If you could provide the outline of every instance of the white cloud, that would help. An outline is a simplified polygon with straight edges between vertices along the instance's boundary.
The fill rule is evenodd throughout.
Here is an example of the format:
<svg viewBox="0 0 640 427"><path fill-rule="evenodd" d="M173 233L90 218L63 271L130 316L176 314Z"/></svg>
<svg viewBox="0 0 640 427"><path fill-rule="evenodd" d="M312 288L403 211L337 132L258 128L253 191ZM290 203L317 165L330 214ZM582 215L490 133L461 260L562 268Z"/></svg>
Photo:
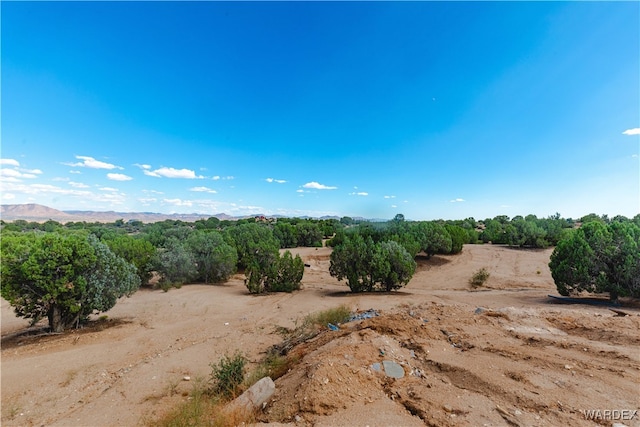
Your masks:
<svg viewBox="0 0 640 427"><path fill-rule="evenodd" d="M157 201L157 199L155 198L139 198L138 201L142 204L146 206Z"/></svg>
<svg viewBox="0 0 640 427"><path fill-rule="evenodd" d="M177 169L170 167L161 167L161 168L151 171L147 169L143 169L144 174L149 176L158 177L172 178L191 179L201 179L205 177L201 176L197 176L193 170L185 169Z"/></svg>
<svg viewBox="0 0 640 427"><path fill-rule="evenodd" d="M363 196L367 196L370 195L366 192L351 192L353 193L349 193L349 195Z"/></svg>
<svg viewBox="0 0 640 427"><path fill-rule="evenodd" d="M35 174L31 173L24 173L16 169L10 169L2 168L4 169L0 169L0 176L3 177L18 179L26 178L27 179L32 179L37 177Z"/></svg>
<svg viewBox="0 0 640 427"><path fill-rule="evenodd" d="M0 165L6 165L18 167L20 165L18 161L14 159L0 159Z"/></svg>
<svg viewBox="0 0 640 427"><path fill-rule="evenodd" d="M72 163L62 163L68 166L77 167L85 167L95 169L106 169L110 170L115 169L123 169L122 167L112 164L100 161L88 156L74 156L78 159L83 161L82 162Z"/></svg>
<svg viewBox="0 0 640 427"><path fill-rule="evenodd" d="M280 184L286 183L288 181L284 180L277 179L271 178L266 178L265 181L269 182L267 183L272 183L274 182Z"/></svg>
<svg viewBox="0 0 640 427"><path fill-rule="evenodd" d="M11 200L15 198L15 195L11 193L3 193L1 196L3 200Z"/></svg>
<svg viewBox="0 0 640 427"><path fill-rule="evenodd" d="M190 191L197 192L203 192L215 194L217 193L217 191L213 189L208 188L208 187L201 186L199 187L194 187L190 189Z"/></svg>
<svg viewBox="0 0 640 427"><path fill-rule="evenodd" d="M391 205L391 208L397 208L397 205Z"/></svg>
<svg viewBox="0 0 640 427"><path fill-rule="evenodd" d="M297 189L296 192L299 193L304 193L305 191L301 189Z"/></svg>
<svg viewBox="0 0 640 427"><path fill-rule="evenodd" d="M140 168L141 169L146 170L150 170L151 168L151 166L147 164L137 164L137 163L133 165L136 166Z"/></svg>
<svg viewBox="0 0 640 427"><path fill-rule="evenodd" d="M625 135L640 135L640 128L630 128L632 129L628 129L623 132L621 132Z"/></svg>
<svg viewBox="0 0 640 427"><path fill-rule="evenodd" d="M310 182L303 185L303 188L315 189L320 190L334 190L338 188L334 186L327 186L314 181Z"/></svg>
<svg viewBox="0 0 640 427"><path fill-rule="evenodd" d="M188 200L184 200L177 198L173 199L163 199L164 203L176 206L184 206L191 207L193 204L193 202Z"/></svg>
<svg viewBox="0 0 640 427"><path fill-rule="evenodd" d="M133 179L133 178L127 175L118 173L108 173L107 176L108 179L116 181L129 181Z"/></svg>
<svg viewBox="0 0 640 427"><path fill-rule="evenodd" d="M74 170L70 170L69 173L72 174L82 174L82 172Z"/></svg>
<svg viewBox="0 0 640 427"><path fill-rule="evenodd" d="M397 197L394 195L385 195L384 198L387 199L393 199Z"/></svg>
<svg viewBox="0 0 640 427"><path fill-rule="evenodd" d="M118 189L111 187L100 187L102 188L98 188L102 191L117 192L118 190Z"/></svg>
<svg viewBox="0 0 640 427"><path fill-rule="evenodd" d="M449 201L452 203L463 202L465 201L465 200L461 198L457 198Z"/></svg>
<svg viewBox="0 0 640 427"><path fill-rule="evenodd" d="M43 173L42 170L38 169L32 169L18 168L15 170L28 174L39 175Z"/></svg>
<svg viewBox="0 0 640 427"><path fill-rule="evenodd" d="M76 188L89 188L90 186L86 184L77 182L69 181L68 184L73 187Z"/></svg>

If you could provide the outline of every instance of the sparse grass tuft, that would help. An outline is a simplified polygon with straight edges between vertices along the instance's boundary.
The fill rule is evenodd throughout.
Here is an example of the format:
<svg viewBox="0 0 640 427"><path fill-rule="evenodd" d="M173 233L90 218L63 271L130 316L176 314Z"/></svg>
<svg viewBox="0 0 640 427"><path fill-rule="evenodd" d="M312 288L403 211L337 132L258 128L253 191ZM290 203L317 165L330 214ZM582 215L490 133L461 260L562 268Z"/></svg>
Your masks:
<svg viewBox="0 0 640 427"><path fill-rule="evenodd" d="M473 288L477 288L478 287L483 286L486 281L490 276L490 274L487 270L486 268L481 268L481 269L474 273L469 282Z"/></svg>
<svg viewBox="0 0 640 427"><path fill-rule="evenodd" d="M329 309L313 314L307 316L309 323L321 326L325 326L329 323L336 324L344 323L350 319L351 313L350 308L345 305L341 305L335 308Z"/></svg>

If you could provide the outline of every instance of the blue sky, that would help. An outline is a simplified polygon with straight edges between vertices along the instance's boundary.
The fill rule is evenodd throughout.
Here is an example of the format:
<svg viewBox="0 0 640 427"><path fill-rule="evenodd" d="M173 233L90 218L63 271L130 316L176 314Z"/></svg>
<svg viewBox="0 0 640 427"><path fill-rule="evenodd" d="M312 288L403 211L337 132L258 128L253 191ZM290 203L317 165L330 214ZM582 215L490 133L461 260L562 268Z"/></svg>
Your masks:
<svg viewBox="0 0 640 427"><path fill-rule="evenodd" d="M61 209L202 213L360 216L385 219L401 213L411 220L525 215L577 217L590 213L633 216L640 212L640 10L639 2L240 2L2 2L2 99L1 203L38 203Z"/></svg>

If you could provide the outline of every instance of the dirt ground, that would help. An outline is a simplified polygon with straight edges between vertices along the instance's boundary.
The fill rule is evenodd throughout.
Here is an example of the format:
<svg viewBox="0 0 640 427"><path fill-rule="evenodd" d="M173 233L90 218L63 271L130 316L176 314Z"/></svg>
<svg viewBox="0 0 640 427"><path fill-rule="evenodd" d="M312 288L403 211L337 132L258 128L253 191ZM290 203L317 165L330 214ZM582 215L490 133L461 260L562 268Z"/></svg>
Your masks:
<svg viewBox="0 0 640 427"><path fill-rule="evenodd" d="M408 286L392 294L355 295L328 274L330 248L304 248L295 250L307 264L302 290L291 294L249 296L240 274L224 285L189 285L169 291L142 290L121 302L91 327L58 335L36 336L24 334L29 322L16 318L6 301L1 301L2 341L1 360L2 426L124 426L145 424L185 398L197 378L207 379L211 371L209 364L238 349L256 363L269 347L281 341L276 326L291 328L306 314L345 304L355 310L377 309L382 316L343 324L338 332L328 330L298 350L304 356L296 367L276 381L276 393L258 419L276 425L359 426L545 426L640 425L640 415L631 416L640 408L640 309L633 307L621 308L630 316L620 316L603 306L557 304L546 295L557 294L547 265L552 250L518 250L489 245L465 246L461 254L420 259L418 270ZM471 291L468 281L473 273L484 266L492 274L484 287ZM397 362L404 370L403 378L385 376L385 362Z"/></svg>

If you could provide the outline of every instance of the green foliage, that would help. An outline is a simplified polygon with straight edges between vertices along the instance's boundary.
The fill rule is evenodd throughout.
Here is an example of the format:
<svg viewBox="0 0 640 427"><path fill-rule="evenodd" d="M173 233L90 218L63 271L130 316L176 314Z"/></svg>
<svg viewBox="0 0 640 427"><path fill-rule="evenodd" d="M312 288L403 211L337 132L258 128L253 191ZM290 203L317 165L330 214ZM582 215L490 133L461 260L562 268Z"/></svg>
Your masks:
<svg viewBox="0 0 640 427"><path fill-rule="evenodd" d="M212 371L211 376L212 387L211 391L216 394L229 398L235 397L244 379L245 367L247 359L240 353L236 353L232 356L226 355L216 364L211 364Z"/></svg>
<svg viewBox="0 0 640 427"><path fill-rule="evenodd" d="M415 272L416 264L411 255L398 243L394 241L375 243L371 236L364 238L358 233L345 238L342 244L335 247L331 255L330 264L330 274L339 280L347 279L347 284L353 292L388 291L397 289L407 284Z"/></svg>
<svg viewBox="0 0 640 427"><path fill-rule="evenodd" d="M481 268L481 269L475 272L472 276L469 282L473 288L479 287L483 285L490 276L490 274L486 268Z"/></svg>
<svg viewBox="0 0 640 427"><path fill-rule="evenodd" d="M120 297L131 294L138 289L140 282L133 266L111 252L108 247L100 242L93 235L48 233L44 234L3 234L0 265L2 277L1 294L14 308L17 316L33 319L34 323L44 317L48 317L50 329L55 332L59 332L81 321L94 312L103 312L112 308Z"/></svg>
<svg viewBox="0 0 640 427"><path fill-rule="evenodd" d="M256 258L249 267L245 271L246 276L245 283L250 293L285 292L289 292L300 289L302 279L304 272L304 263L298 254L294 259L291 254L287 249L281 257L277 252L265 252L263 257Z"/></svg>
<svg viewBox="0 0 640 427"><path fill-rule="evenodd" d="M452 254L456 254L461 252L464 244L468 243L469 237L468 231L459 226L447 224L445 228L451 237L451 241L452 241L450 253Z"/></svg>
<svg viewBox="0 0 640 427"><path fill-rule="evenodd" d="M601 220L591 220L559 242L551 256L549 265L558 291L561 295L569 295L583 291L597 293L609 292L611 299L616 299L620 296L640 297L640 228L632 222L615 221L608 224Z"/></svg>
<svg viewBox="0 0 640 427"><path fill-rule="evenodd" d="M278 260L278 266L276 276L269 281L269 291L274 292L291 292L300 288L304 272L304 263L298 254L293 258L291 253L287 250Z"/></svg>
<svg viewBox="0 0 640 427"><path fill-rule="evenodd" d="M304 221L296 225L298 239L296 244L301 247L322 247L322 242L323 232L318 224L310 221Z"/></svg>
<svg viewBox="0 0 640 427"><path fill-rule="evenodd" d="M197 279L204 281L206 283L218 283L226 281L236 271L237 255L235 248L226 243L220 233L215 231L206 232L200 231L195 231L190 234L186 241L187 247L191 253L197 269Z"/></svg>
<svg viewBox="0 0 640 427"><path fill-rule="evenodd" d="M420 250L426 253L430 257L436 254L447 254L451 252L452 244L452 239L444 226L435 222L421 222L415 224L411 230L414 235L416 240L420 246Z"/></svg>
<svg viewBox="0 0 640 427"><path fill-rule="evenodd" d="M230 244L236 248L238 257L238 268L244 269L257 262L261 268L265 258L270 258L273 253L277 253L279 247L279 243L268 226L247 222L236 226L227 228L224 234L225 240Z"/></svg>
<svg viewBox="0 0 640 427"><path fill-rule="evenodd" d="M387 241L377 244L379 256L376 258L377 263L376 281L380 283L385 291L389 291L397 289L408 284L414 273L416 268L416 263L411 255L401 245L394 241Z"/></svg>
<svg viewBox="0 0 640 427"><path fill-rule="evenodd" d="M156 254L156 249L149 241L131 236L127 235L118 235L111 239L105 241L113 253L122 258L136 267L136 272L142 285L147 285L152 275L153 267L153 261Z"/></svg>
<svg viewBox="0 0 640 427"><path fill-rule="evenodd" d="M273 231L273 236L278 240L280 248L292 248L296 247L298 243L298 239L297 228L289 222L282 221L278 221L275 225Z"/></svg>
<svg viewBox="0 0 640 427"><path fill-rule="evenodd" d="M193 255L186 245L176 238L169 238L166 242L164 247L159 249L155 260L156 270L161 276L160 283L163 289L171 285L181 285L190 282L196 278L198 273L196 266L196 262Z"/></svg>

